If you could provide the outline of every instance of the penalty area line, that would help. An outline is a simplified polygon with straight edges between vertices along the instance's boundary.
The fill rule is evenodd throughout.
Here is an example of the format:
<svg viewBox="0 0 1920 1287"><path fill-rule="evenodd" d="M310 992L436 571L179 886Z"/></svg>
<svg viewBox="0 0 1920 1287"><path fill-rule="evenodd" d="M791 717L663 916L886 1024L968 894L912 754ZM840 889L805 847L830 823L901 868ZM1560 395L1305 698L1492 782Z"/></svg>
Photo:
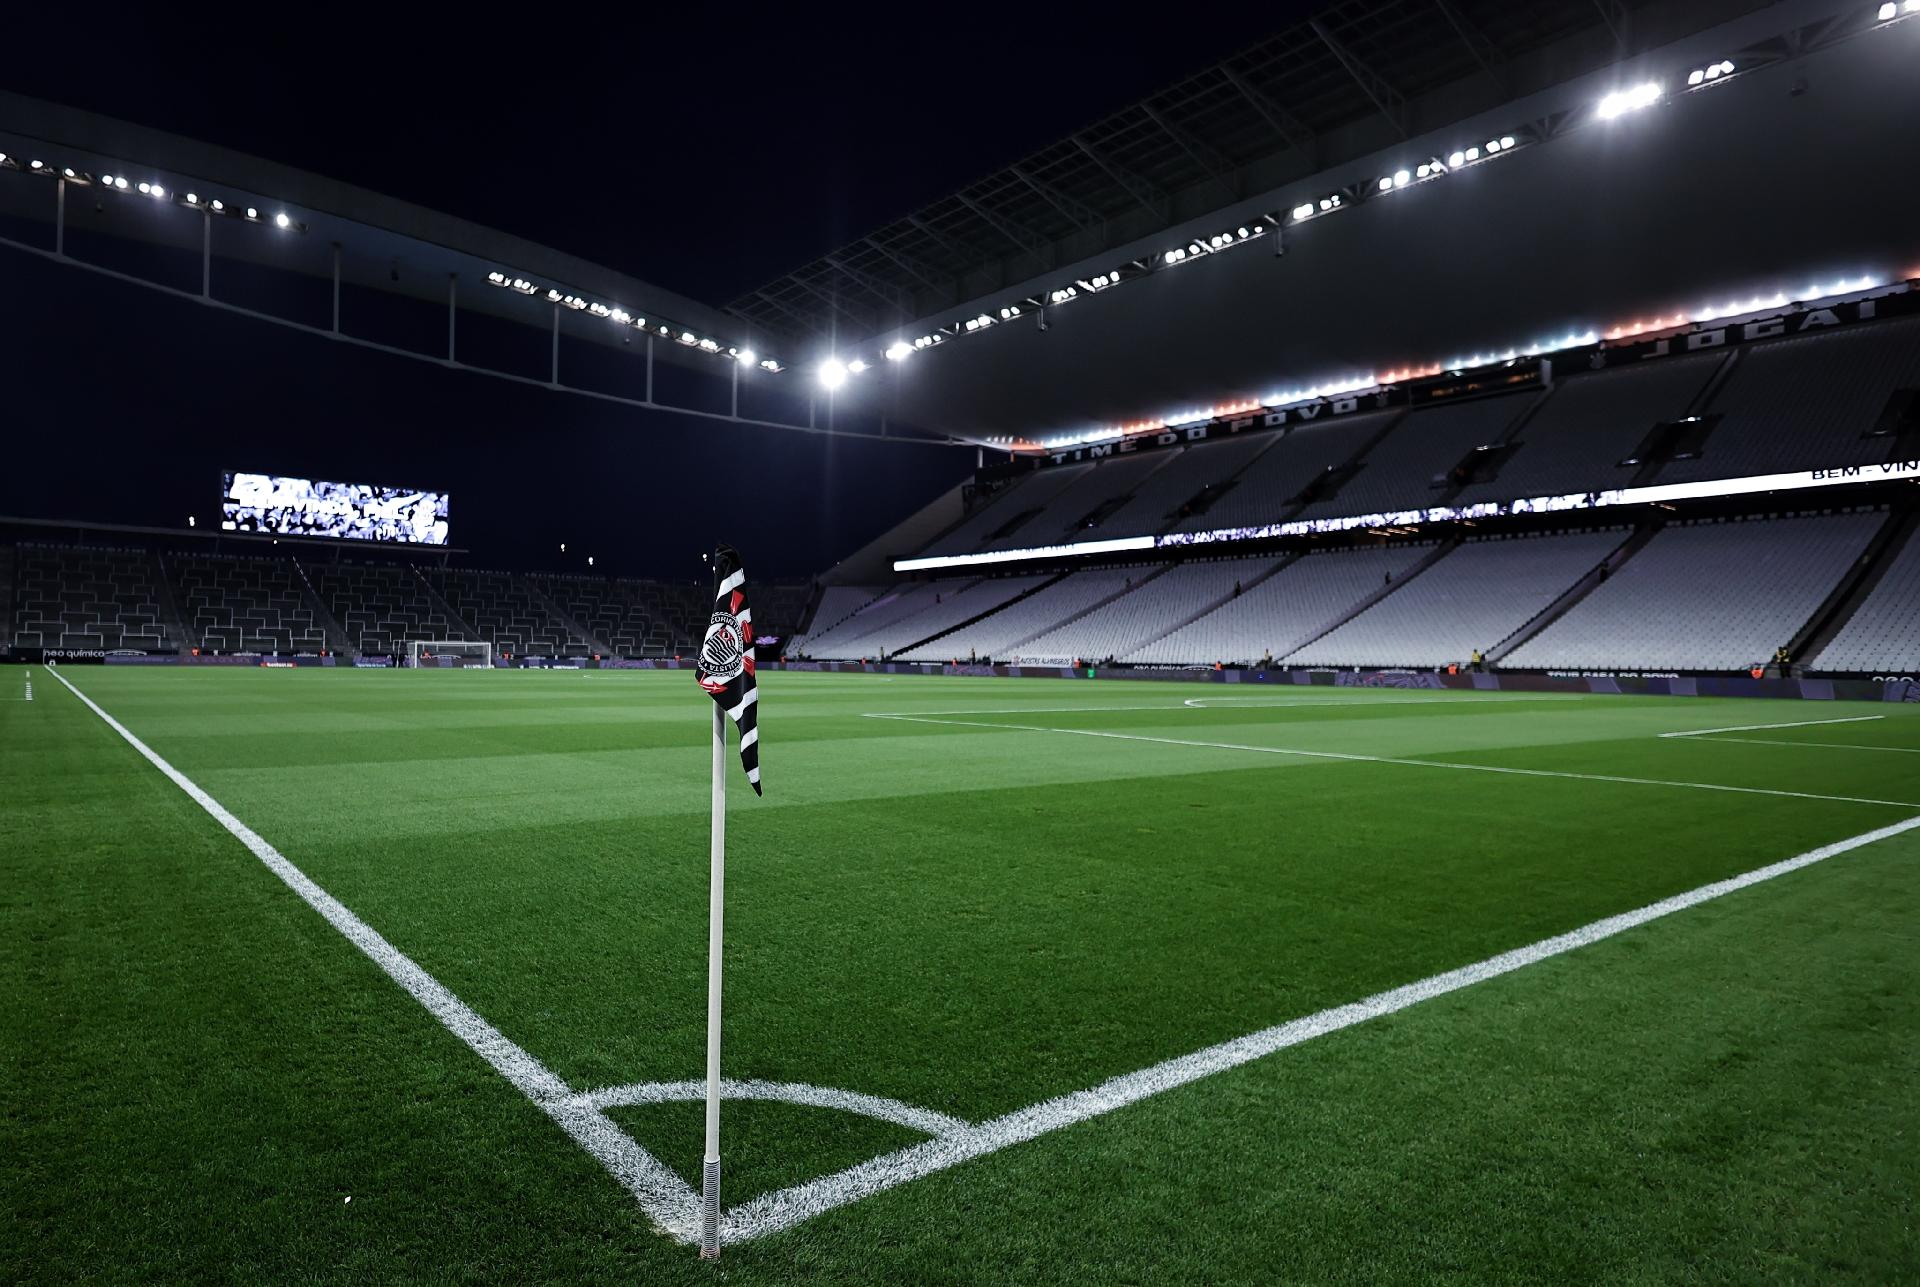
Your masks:
<svg viewBox="0 0 1920 1287"><path fill-rule="evenodd" d="M999 730L1071 735L1146 743L1360 763L1374 763L1413 767L1698 790L1875 805L1906 809L1920 809L1920 803L1724 784L1525 768L1408 758L1172 738L1097 730L887 714L869 714L866 718Z"/></svg>
<svg viewBox="0 0 1920 1287"><path fill-rule="evenodd" d="M683 1181L527 1051L512 1042L412 960L311 879L270 844L159 755L56 670L53 677L240 842L278 878L426 1008L437 1020L525 1095L628 1189L655 1224L683 1242L698 1237L698 1195Z"/></svg>
<svg viewBox="0 0 1920 1287"><path fill-rule="evenodd" d="M1862 716L1727 727L1659 733L1659 737L1667 739L1698 737L1719 734L1817 726L1884 720L1883 714Z"/></svg>
<svg viewBox="0 0 1920 1287"><path fill-rule="evenodd" d="M1114 1111L1147 1098L1292 1047L1504 975L1881 840L1920 828L1919 816L1845 839L1447 972L1243 1036L884 1155L826 1177L749 1200L723 1217L723 1239L733 1243L776 1233L837 1208L977 1158Z"/></svg>

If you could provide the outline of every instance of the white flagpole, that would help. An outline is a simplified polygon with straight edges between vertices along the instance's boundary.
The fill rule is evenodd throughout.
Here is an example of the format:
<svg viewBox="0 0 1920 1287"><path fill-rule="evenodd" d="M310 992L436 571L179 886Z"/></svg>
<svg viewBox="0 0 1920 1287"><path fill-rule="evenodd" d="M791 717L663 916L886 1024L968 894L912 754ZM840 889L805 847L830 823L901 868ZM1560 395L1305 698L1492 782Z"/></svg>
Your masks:
<svg viewBox="0 0 1920 1287"><path fill-rule="evenodd" d="M703 1210L701 1258L716 1259L720 1256L719 1231L719 1189L720 1167L719 1142L723 913L726 798L726 716L717 702L713 706L712 798L710 877L706 1119L703 1176Z"/></svg>

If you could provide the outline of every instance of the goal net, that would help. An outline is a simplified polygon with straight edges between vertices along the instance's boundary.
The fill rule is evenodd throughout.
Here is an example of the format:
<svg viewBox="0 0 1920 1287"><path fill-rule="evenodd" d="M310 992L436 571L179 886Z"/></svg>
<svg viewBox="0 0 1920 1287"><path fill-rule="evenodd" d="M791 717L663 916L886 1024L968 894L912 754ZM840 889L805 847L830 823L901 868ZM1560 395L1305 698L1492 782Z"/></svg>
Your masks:
<svg viewBox="0 0 1920 1287"><path fill-rule="evenodd" d="M416 640L408 641L407 666L414 668L446 668L487 669L493 666L493 652L491 643L484 641L450 640Z"/></svg>

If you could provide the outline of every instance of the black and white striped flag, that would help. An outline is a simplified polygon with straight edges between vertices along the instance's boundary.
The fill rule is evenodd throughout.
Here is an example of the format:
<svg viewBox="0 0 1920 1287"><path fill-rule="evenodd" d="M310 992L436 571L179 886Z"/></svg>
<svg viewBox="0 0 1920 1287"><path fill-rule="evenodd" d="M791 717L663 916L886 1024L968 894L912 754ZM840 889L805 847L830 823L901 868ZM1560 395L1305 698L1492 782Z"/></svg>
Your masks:
<svg viewBox="0 0 1920 1287"><path fill-rule="evenodd" d="M715 700L739 729L741 759L748 779L757 795L761 793L758 743L754 635L739 555L730 546L719 545L713 560L716 579L715 600L697 663L698 684Z"/></svg>

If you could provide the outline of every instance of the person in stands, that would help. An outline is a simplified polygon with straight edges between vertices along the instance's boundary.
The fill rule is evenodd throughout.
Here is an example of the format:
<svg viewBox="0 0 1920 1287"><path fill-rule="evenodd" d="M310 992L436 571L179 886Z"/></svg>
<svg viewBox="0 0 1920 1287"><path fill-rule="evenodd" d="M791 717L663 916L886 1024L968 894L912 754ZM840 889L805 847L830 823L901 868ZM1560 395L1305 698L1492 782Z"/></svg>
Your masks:
<svg viewBox="0 0 1920 1287"><path fill-rule="evenodd" d="M1471 657L1471 667L1474 673L1482 673L1484 670L1484 654L1479 648L1475 648L1472 652Z"/></svg>

